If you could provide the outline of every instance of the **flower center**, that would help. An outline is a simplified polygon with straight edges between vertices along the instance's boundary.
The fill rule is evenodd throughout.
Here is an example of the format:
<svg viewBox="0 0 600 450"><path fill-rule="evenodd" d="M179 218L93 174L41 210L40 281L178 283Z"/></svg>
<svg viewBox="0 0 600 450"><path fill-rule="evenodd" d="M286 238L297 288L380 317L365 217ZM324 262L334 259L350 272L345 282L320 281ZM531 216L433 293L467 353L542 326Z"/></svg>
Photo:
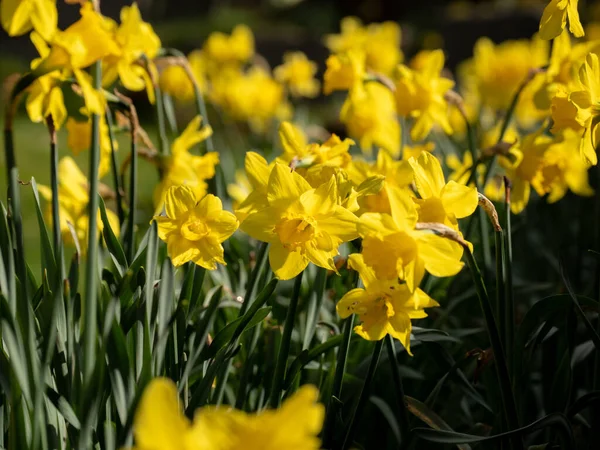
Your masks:
<svg viewBox="0 0 600 450"><path fill-rule="evenodd" d="M313 239L315 233L315 229L311 219L305 218L296 218L292 219L284 219L276 225L275 229L282 243L287 247L294 247Z"/></svg>
<svg viewBox="0 0 600 450"><path fill-rule="evenodd" d="M181 229L181 235L186 239L192 241L197 241L208 235L209 233L208 227L206 225L203 221L196 219L194 220L190 220L184 223Z"/></svg>

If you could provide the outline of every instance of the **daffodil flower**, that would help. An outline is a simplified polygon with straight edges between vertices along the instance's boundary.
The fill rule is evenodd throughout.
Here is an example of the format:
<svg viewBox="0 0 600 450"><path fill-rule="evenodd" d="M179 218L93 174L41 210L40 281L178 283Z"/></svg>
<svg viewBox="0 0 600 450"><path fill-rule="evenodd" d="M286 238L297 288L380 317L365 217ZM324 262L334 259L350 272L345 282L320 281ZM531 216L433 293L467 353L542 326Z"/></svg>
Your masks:
<svg viewBox="0 0 600 450"><path fill-rule="evenodd" d="M328 95L335 90L350 90L354 84L363 80L366 76L366 55L364 51L356 50L350 50L345 53L330 55L326 61L326 70L323 76L324 83L323 86L323 94Z"/></svg>
<svg viewBox="0 0 600 450"><path fill-rule="evenodd" d="M351 254L348 260L348 266L359 273L365 288L355 288L346 293L336 305L336 309L341 318L346 318L352 314L357 314L362 323L354 328L355 332L365 339L373 341L380 340L389 334L400 341L408 353L412 356L410 349L410 337L412 328L411 319L418 319L428 317L423 308L435 307L440 305L419 288L411 292L408 288L407 284L399 282L397 277L390 279L382 279L376 276L375 271L365 264L363 256L359 254Z"/></svg>
<svg viewBox="0 0 600 450"><path fill-rule="evenodd" d="M409 162L414 171L415 182L420 198L413 199L417 205L418 217L420 222L428 222L441 223L458 230L457 219L467 217L474 212L478 204L478 195L475 187L468 187L451 180L446 183L441 166L436 157L424 151L417 159L411 158Z"/></svg>
<svg viewBox="0 0 600 450"><path fill-rule="evenodd" d="M372 268L378 278L389 280L399 278L405 281L410 292L414 292L421 281L426 271L437 277L453 276L462 269L463 264L460 260L463 252L462 246L457 243L428 232L414 229L417 223L417 213L413 199L395 190L389 190L388 194L391 207L391 214L379 213L365 213L360 216L357 227L359 235L363 238L362 254L366 265Z"/></svg>
<svg viewBox="0 0 600 450"><path fill-rule="evenodd" d="M578 8L578 0L551 0L544 10L540 23L539 32L541 38L548 40L557 37L565 27L568 18L569 24L569 29L575 37L581 37L585 34L579 17Z"/></svg>
<svg viewBox="0 0 600 450"><path fill-rule="evenodd" d="M79 121L70 116L66 124L67 134L67 144L76 156L81 152L89 149L92 141L92 128L91 119L84 121ZM118 148L118 141L111 142L108 126L104 116L100 116L100 158L98 172L98 177L102 178L110 171L113 146L116 151Z"/></svg>
<svg viewBox="0 0 600 450"><path fill-rule="evenodd" d="M178 397L177 388L173 382L166 378L154 378L145 389L134 418L133 431L135 442L134 450L237 450L243 448L247 450L276 449L318 450L321 443L317 436L322 427L324 418L324 407L318 403L318 391L314 386L305 385L283 402L282 406L275 410L265 410L256 414L250 414L231 408L207 406L197 410L192 422L184 415Z"/></svg>
<svg viewBox="0 0 600 450"><path fill-rule="evenodd" d="M295 97L305 97L312 98L318 95L320 87L319 81L314 78L317 71L317 64L309 60L303 52L290 52L283 55L283 64L274 68L274 77L281 83L286 85L291 95Z"/></svg>
<svg viewBox="0 0 600 450"><path fill-rule="evenodd" d="M357 220L355 215L338 204L337 188L335 178L315 189L311 187L305 179L285 165L276 163L270 174L267 186L267 198L268 206L257 212L251 214L241 223L241 228L252 237L271 244L269 250L269 259L271 267L276 276L281 279L289 279L299 274L311 262L318 266L336 271L333 259L338 253L338 248L341 243L357 238L356 224Z"/></svg>
<svg viewBox="0 0 600 450"><path fill-rule="evenodd" d="M3 27L10 37L22 35L33 29L41 35L47 41L51 40L57 28L57 22L58 18L55 0L3 0L0 4L0 21Z"/></svg>
<svg viewBox="0 0 600 450"><path fill-rule="evenodd" d="M215 70L225 65L231 65L238 66L250 60L254 54L254 37L250 28L244 25L237 25L232 31L230 35L220 32L214 32L209 35L203 46L203 51L208 62L212 65Z"/></svg>
<svg viewBox="0 0 600 450"><path fill-rule="evenodd" d="M159 238L167 243L167 250L173 265L178 266L190 261L209 270L215 270L218 263L225 265L223 248L221 244L237 230L239 223L233 214L222 209L222 202L218 197L208 194L198 201L192 189L186 186L170 187L166 194L165 205L166 216L156 216L152 219L157 222Z"/></svg>
<svg viewBox="0 0 600 450"><path fill-rule="evenodd" d="M398 69L399 75L396 85L397 110L400 115L417 119L411 130L411 138L415 141L420 141L426 138L433 127L437 124L448 134L453 133L448 118L448 106L444 96L454 85L453 81L441 76L444 65L444 53L440 50L435 50L428 54L421 70L414 70L401 64Z"/></svg>

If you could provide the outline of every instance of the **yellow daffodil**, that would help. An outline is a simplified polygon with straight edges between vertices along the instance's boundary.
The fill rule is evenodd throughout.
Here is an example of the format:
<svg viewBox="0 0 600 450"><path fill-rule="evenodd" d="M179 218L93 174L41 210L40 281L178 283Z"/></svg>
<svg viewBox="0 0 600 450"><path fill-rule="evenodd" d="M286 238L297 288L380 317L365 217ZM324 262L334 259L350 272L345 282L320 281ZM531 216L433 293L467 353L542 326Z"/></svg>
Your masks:
<svg viewBox="0 0 600 450"><path fill-rule="evenodd" d="M419 157L421 153L425 152L432 153L435 148L435 144L432 142L428 142L420 145L405 145L403 149L402 160L407 161L412 157L417 158Z"/></svg>
<svg viewBox="0 0 600 450"><path fill-rule="evenodd" d="M76 156L81 152L89 149L92 141L92 128L91 119L85 122L79 121L69 116L66 124L67 134L67 144ZM100 117L100 159L98 171L99 178L103 177L110 171L112 154L112 149L108 126L103 116ZM115 140L112 144L116 151L118 148L118 142Z"/></svg>
<svg viewBox="0 0 600 450"><path fill-rule="evenodd" d="M460 70L463 85L473 84L484 105L494 111L506 110L520 85L529 75L530 70L545 66L548 61L548 42L542 40L535 36L532 40L506 41L497 45L488 38L480 38L475 45L472 59L463 64Z"/></svg>
<svg viewBox="0 0 600 450"><path fill-rule="evenodd" d="M41 35L47 41L51 39L57 28L57 22L58 18L55 0L3 0L0 4L0 21L5 31L12 37L22 35L33 29Z"/></svg>
<svg viewBox="0 0 600 450"><path fill-rule="evenodd" d="M213 66L217 67L225 65L240 65L249 61L254 55L254 37L252 31L245 25L237 25L232 31L230 35L220 32L214 32L209 35L203 46L203 51L208 62Z"/></svg>
<svg viewBox="0 0 600 450"><path fill-rule="evenodd" d="M320 87L319 81L314 78L317 71L317 64L309 60L303 52L290 52L283 55L283 64L274 68L274 76L278 81L286 86L293 97L307 97L312 98L318 95Z"/></svg>
<svg viewBox="0 0 600 450"><path fill-rule="evenodd" d="M420 141L426 138L435 124L439 125L447 134L451 134L452 130L448 118L448 107L444 94L454 86L454 82L440 75L444 65L444 53L440 50L436 50L429 53L422 70L415 71L401 64L398 69L399 75L396 84L397 113L406 117L412 117L416 119L411 131L411 138L415 141Z"/></svg>
<svg viewBox="0 0 600 450"><path fill-rule="evenodd" d="M597 165L597 158L596 149L600 142L600 127L598 127L600 115L600 65L597 54L589 53L579 71L579 75L572 91L559 90L552 100L552 118L554 122L552 132L568 128L578 131L582 137L579 148L582 156L587 162L593 165Z"/></svg>
<svg viewBox="0 0 600 450"><path fill-rule="evenodd" d="M192 189L187 186L174 186L167 191L165 201L165 210L166 216L154 216L153 220L157 221L159 238L167 243L167 252L174 266L179 266L189 261L209 270L215 270L218 263L225 265L223 248L221 244L237 230L239 223L235 216L231 213L223 210L221 200L216 196L209 194L198 200Z"/></svg>
<svg viewBox="0 0 600 450"><path fill-rule="evenodd" d="M305 167L313 165L324 165L343 168L348 166L352 158L349 153L349 148L355 142L347 138L342 141L337 135L332 134L329 139L322 144L311 143L307 145L304 138L298 131L297 127L288 122L282 122L279 128L279 135L282 145L284 151L281 157L282 162L293 163L297 167Z"/></svg>
<svg viewBox="0 0 600 450"><path fill-rule="evenodd" d="M389 190L388 194L391 207L391 214L373 213L365 213L360 216L357 228L360 236L363 240L362 254L366 265L372 268L379 279L389 280L399 278L406 281L407 288L412 292L418 287L426 271L437 277L453 276L459 272L464 264L460 261L463 251L462 245L426 231L416 230L417 216L416 206L412 198L396 190Z"/></svg>
<svg viewBox="0 0 600 450"><path fill-rule="evenodd" d="M89 194L88 180L71 157L64 157L59 161L58 170L60 229L64 242L72 246L76 245L69 224L73 226L81 253L86 253L86 247L88 240L89 218L88 214ZM45 213L50 223L52 219L52 208L50 202L52 198L52 191L48 186L39 185L39 192L48 202ZM107 208L107 217L114 234L119 235L119 222L117 216ZM100 234L104 226L98 210L97 234Z"/></svg>
<svg viewBox="0 0 600 450"><path fill-rule="evenodd" d="M384 151L379 151L375 162L369 162L362 160L355 160L347 170L351 180L358 186L370 178L378 176L383 177L385 181L383 188L374 193L368 193L357 200L360 207L360 213L365 212L372 212L391 213L391 208L388 193L389 189L399 190L404 195L411 196L412 192L410 188L414 178L412 170L407 161L397 161L391 155Z"/></svg>
<svg viewBox="0 0 600 450"><path fill-rule="evenodd" d="M478 197L477 190L473 187L468 187L453 181L445 182L444 175L440 164L436 157L429 153L423 151L418 159L411 158L409 162L414 172L415 182L420 198L413 198L417 205L418 216L419 222L428 222L441 223L458 230L458 224L457 219L467 217L474 212L478 204Z"/></svg>
<svg viewBox="0 0 600 450"><path fill-rule="evenodd" d="M390 75L398 63L402 62L403 55L400 49L401 30L398 24L390 21L378 24L371 24L364 27L358 18L352 17L347 17L341 20L341 33L325 36L325 43L332 53L342 53L352 50L362 50L366 56L366 67L374 72Z"/></svg>
<svg viewBox="0 0 600 450"><path fill-rule="evenodd" d="M326 62L326 70L323 76L324 83L323 86L323 92L326 96L335 90L349 90L357 83L362 82L366 75L365 69L366 57L364 51L353 49L341 54L330 55Z"/></svg>
<svg viewBox="0 0 600 450"><path fill-rule="evenodd" d="M243 201L247 198L252 191L252 186L244 170L238 169L235 173L234 177L235 183L228 184L227 188L227 192L230 197L233 201L233 207L234 211L238 208Z"/></svg>
<svg viewBox="0 0 600 450"><path fill-rule="evenodd" d="M574 154L574 149L579 145L580 137L578 133L570 129L565 129L547 149L538 172L532 183L536 191L548 193L547 201L552 204L563 198L569 190L580 196L594 196L594 189L589 185L588 174L589 165L581 158Z"/></svg>
<svg viewBox="0 0 600 450"><path fill-rule="evenodd" d="M340 112L340 119L347 126L348 134L359 142L362 151L367 154L371 154L374 146L380 147L396 156L400 153L400 128L397 117L394 95L388 88L377 82L357 82L351 90Z"/></svg>
<svg viewBox="0 0 600 450"><path fill-rule="evenodd" d="M305 385L283 402L282 406L276 410L265 410L256 414L250 414L234 409L209 406L197 409L192 422L184 415L178 398L177 387L172 381L166 378L154 378L146 388L135 415L133 429L135 443L134 450L240 450L278 449L319 450L320 442L317 436L323 426L324 407L318 403L318 390L310 385Z"/></svg>
<svg viewBox="0 0 600 450"><path fill-rule="evenodd" d="M219 156L217 152L209 152L202 156L192 155L189 151L193 146L203 141L212 134L212 130L209 126L201 128L201 116L196 116L188 125L178 138L174 140L169 157L162 163L164 172L162 180L154 190L154 201L157 213L161 211L167 191L173 186L186 185L192 189L196 198L202 198L208 187L206 180L215 176L215 167L219 161Z"/></svg>
<svg viewBox="0 0 600 450"><path fill-rule="evenodd" d="M471 171L473 166L473 159L470 151L465 151L461 160L457 155L453 154L448 155L445 160L446 166L452 171L448 178L450 181L454 181L462 185L466 185L471 175ZM489 199L493 201L504 201L504 180L502 176L496 175L489 180L484 189L484 195ZM479 164L477 170L477 175L480 186L484 183L485 165ZM476 185L473 181L469 186L472 187Z"/></svg>
<svg viewBox="0 0 600 450"><path fill-rule="evenodd" d="M236 120L247 121L254 131L260 133L265 132L274 118L286 119L289 114L290 107L286 100L284 87L274 79L263 67L254 66L245 72L234 69L225 70L216 77L211 79L212 88L209 92L210 99L216 105L221 108L229 115Z"/></svg>
<svg viewBox="0 0 600 450"><path fill-rule="evenodd" d="M362 323L354 328L355 332L365 339L373 341L380 340L389 334L400 341L408 353L412 356L410 349L410 337L412 328L411 319L418 319L428 317L423 308L435 307L440 305L419 288L412 292L408 289L407 284L399 282L397 277L386 280L377 277L373 269L367 266L362 255L358 254L351 254L348 260L348 266L358 272L365 288L355 288L346 293L335 306L340 317L344 318L357 313Z"/></svg>
<svg viewBox="0 0 600 450"><path fill-rule="evenodd" d="M235 214L241 222L249 215L269 206L267 198L267 188L271 171L275 164L269 165L262 156L255 152L247 152L245 159L245 173L251 188L249 194L242 200L235 210Z"/></svg>
<svg viewBox="0 0 600 450"><path fill-rule="evenodd" d="M281 279L289 279L299 274L311 262L318 266L337 271L332 258L338 254L338 248L341 243L357 238L356 224L357 220L355 215L337 204L338 198L335 176L328 182L315 189L310 186L306 180L283 164L276 163L270 174L267 187L267 207L248 216L241 225L242 230L254 238L271 244L269 250L269 258L271 267L276 276Z"/></svg>
<svg viewBox="0 0 600 450"><path fill-rule="evenodd" d="M552 39L558 36L566 26L567 18L569 21L569 29L575 37L580 37L584 36L584 30L580 21L578 10L578 0L551 0L544 10L540 23L539 30L540 37L547 40Z"/></svg>
<svg viewBox="0 0 600 450"><path fill-rule="evenodd" d="M511 148L508 155L499 157L499 162L504 169L512 185L511 196L511 209L514 214L517 214L524 210L530 198L531 187L537 187L533 182L542 166L544 155L549 146L553 140L539 131L526 136L521 142ZM543 195L544 191L538 191L538 194Z"/></svg>
<svg viewBox="0 0 600 450"><path fill-rule="evenodd" d="M195 99L195 92L193 83L185 69L179 65L169 65L160 73L159 83L161 90L165 93L170 95L180 102L186 103ZM204 68L204 59L201 51L194 51L188 55L187 59L195 82L201 93L206 93L206 82Z"/></svg>
<svg viewBox="0 0 600 450"><path fill-rule="evenodd" d="M113 34L119 51L105 57L103 68L103 85L111 85L118 77L125 88L134 91L140 91L146 89L150 102L154 104L154 91L151 77L140 62L140 58L144 56L151 60L157 55L161 45L160 40L149 23L143 21L137 3L122 7L120 15L121 23ZM150 70L155 70L150 62Z"/></svg>

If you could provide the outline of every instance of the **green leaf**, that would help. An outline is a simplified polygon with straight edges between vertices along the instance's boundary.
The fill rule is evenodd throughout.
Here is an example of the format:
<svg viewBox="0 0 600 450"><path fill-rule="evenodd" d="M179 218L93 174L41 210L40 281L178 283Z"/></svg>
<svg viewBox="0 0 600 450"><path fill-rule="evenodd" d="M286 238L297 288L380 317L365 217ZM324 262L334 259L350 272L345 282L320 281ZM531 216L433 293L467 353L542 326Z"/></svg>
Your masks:
<svg viewBox="0 0 600 450"><path fill-rule="evenodd" d="M81 426L79 419L76 414L72 407L69 403L66 398L62 396L51 387L47 385L46 388L46 393L47 397L60 413L68 423L76 429L79 430Z"/></svg>
<svg viewBox="0 0 600 450"><path fill-rule="evenodd" d="M576 446L570 424L563 414L559 413L552 413L526 426L511 431L490 436L480 436L439 429L421 428L416 428L412 431L420 438L432 442L448 444L463 444L485 442L490 442L504 439L511 436L526 434L547 427L554 427L560 429L563 443L568 446L560 448L574 449Z"/></svg>
<svg viewBox="0 0 600 450"><path fill-rule="evenodd" d="M454 433L451 427L439 416L426 405L423 403L409 396L405 396L404 399L406 403L408 411L431 427L433 429L446 431ZM461 444L456 446L461 450L470 450L470 446L463 443L454 442L452 443Z"/></svg>
<svg viewBox="0 0 600 450"><path fill-rule="evenodd" d="M99 195L99 206L103 228L102 234L109 252L116 262L120 274L128 266L124 251L109 222L104 201Z"/></svg>
<svg viewBox="0 0 600 450"><path fill-rule="evenodd" d="M34 198L34 203L36 210L36 214L38 222L38 226L40 235L40 239L42 263L43 268L48 271L48 277L53 283L53 288L57 281L62 282L58 276L56 260L52 246L45 223L43 214L41 209L37 185L34 178L31 178L31 185Z"/></svg>

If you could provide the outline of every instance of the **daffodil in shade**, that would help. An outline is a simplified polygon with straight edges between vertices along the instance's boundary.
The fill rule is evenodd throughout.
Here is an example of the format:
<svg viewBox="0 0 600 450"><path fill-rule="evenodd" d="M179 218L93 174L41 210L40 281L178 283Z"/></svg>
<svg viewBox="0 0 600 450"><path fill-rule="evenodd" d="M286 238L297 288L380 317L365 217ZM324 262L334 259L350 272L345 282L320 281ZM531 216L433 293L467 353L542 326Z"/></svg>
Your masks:
<svg viewBox="0 0 600 450"><path fill-rule="evenodd" d="M598 160L596 150L600 142L600 96L600 63L597 55L590 52L579 70L579 75L571 90L559 90L552 100L552 118L554 122L552 129L553 134L565 128L570 128L580 133L582 137L579 147L582 156L590 165L596 165Z"/></svg>
<svg viewBox="0 0 600 450"><path fill-rule="evenodd" d="M470 151L465 151L460 159L457 155L453 154L448 155L445 160L446 166L452 171L448 178L450 181L454 181L462 185L466 185L470 178L473 165L473 159ZM489 199L493 201L503 201L505 196L504 181L503 177L499 175L493 175L484 188L484 195ZM483 184L485 175L485 166L480 164L477 168L477 175L480 186ZM471 182L470 187L476 186L474 182Z"/></svg>
<svg viewBox="0 0 600 450"><path fill-rule="evenodd" d="M399 278L405 281L408 288L412 293L418 287L426 271L437 277L453 276L462 269L463 264L460 260L463 253L463 247L457 243L426 231L416 230L417 214L415 204L412 198L396 190L389 190L388 194L391 208L391 214L379 213L365 213L360 216L357 228L359 236L363 238L362 254L366 265L372 268L379 279L389 280Z"/></svg>
<svg viewBox="0 0 600 450"><path fill-rule="evenodd" d="M549 40L556 37L562 32L566 25L568 18L569 24L569 29L575 37L580 37L584 36L584 30L579 18L578 7L578 0L551 0L544 10L540 23L539 32L541 38Z"/></svg>
<svg viewBox="0 0 600 450"><path fill-rule="evenodd" d="M354 239L358 236L356 228L357 219L355 215L338 204L338 197L336 179L332 176L330 180L317 188L312 188L304 178L283 164L276 163L269 176L267 187L267 207L251 214L242 222L241 229L254 238L271 244L269 248L269 259L271 267L277 277L284 280L295 277L311 262L318 266L331 270L336 271L333 259L338 253L338 248L341 243Z"/></svg>
<svg viewBox="0 0 600 450"><path fill-rule="evenodd" d="M11 37L23 35L33 29L39 33L46 41L50 40L57 28L57 21L58 17L55 0L3 0L0 4L0 21L4 29Z"/></svg>
<svg viewBox="0 0 600 450"><path fill-rule="evenodd" d="M146 89L150 102L154 104L154 92L152 78L140 60L143 55L150 61L157 55L162 43L150 24L143 20L136 2L129 6L125 6L121 9L120 16L121 22L114 32L114 39L120 51L109 54L103 61L103 85L110 85L118 78L124 87L132 91L140 91ZM149 62L149 70L155 71L153 64ZM156 77L155 73L151 75Z"/></svg>
<svg viewBox="0 0 600 450"><path fill-rule="evenodd" d="M318 403L318 390L312 385L301 386L295 393L285 400L280 408L275 410L267 410L254 414L228 408L208 406L196 410L192 422L184 415L178 396L176 385L168 378L154 378L144 391L134 418L133 431L135 442L134 450L274 450L284 449L305 450L318 450L321 443L318 436L323 424L324 414L324 407Z"/></svg>
<svg viewBox="0 0 600 450"><path fill-rule="evenodd" d="M426 138L434 125L438 125L448 134L453 133L448 118L448 106L444 96L454 85L453 81L440 75L444 65L444 53L440 50L429 52L421 70L413 70L401 64L398 68L398 77L396 83L396 92L397 110L400 115L414 118L415 122L411 130L411 138L415 141L420 141Z"/></svg>
<svg viewBox="0 0 600 450"><path fill-rule="evenodd" d="M362 254L351 254L348 260L348 266L359 273L364 288L355 288L346 293L336 305L337 314L342 318L346 318L352 314L357 314L362 323L354 328L355 332L366 340L375 341L383 339L388 334L399 340L411 356L410 341L412 326L411 320L428 317L424 309L439 306L437 302L428 296L425 292L418 288L411 292L406 283L400 283L397 277L390 279L382 279L376 276L374 270L366 265Z"/></svg>
<svg viewBox="0 0 600 450"><path fill-rule="evenodd" d="M165 201L165 216L156 216L152 219L158 224L158 235L160 239L167 243L167 252L174 266L179 266L190 261L209 270L216 270L217 263L225 264L223 248L221 244L237 230L239 223L235 216L231 213L223 210L221 199L211 194L206 195L198 201L193 190L186 186L174 186L167 191Z"/></svg>
<svg viewBox="0 0 600 450"><path fill-rule="evenodd" d="M367 82L357 81L350 91L348 96L340 112L340 120L346 125L349 135L358 141L363 152L368 155L372 154L373 148L377 146L394 155L398 155L400 148L400 127L398 122L394 95L389 89L378 82Z"/></svg>
<svg viewBox="0 0 600 450"><path fill-rule="evenodd" d="M284 54L283 59L283 64L274 68L274 76L278 81L286 86L293 97L305 97L312 98L318 95L320 87L319 81L314 78L317 71L317 64L309 60L303 52L289 52Z"/></svg>
<svg viewBox="0 0 600 450"><path fill-rule="evenodd" d="M79 121L72 117L68 117L66 125L67 133L67 144L76 156L83 151L89 150L92 140L92 128L91 119L84 121ZM110 171L111 165L111 161L113 146L116 151L118 148L118 143L116 140L111 143L108 126L105 120L104 116L100 116L100 158L98 172L99 179L103 177Z"/></svg>
<svg viewBox="0 0 600 450"><path fill-rule="evenodd" d="M478 194L475 187L468 187L451 180L446 183L441 165L435 156L427 152L423 152L417 159L413 158L408 161L413 169L415 184L420 197L413 199L417 206L418 218L420 222L426 222L441 223L458 230L458 219L471 215L478 206Z"/></svg>
<svg viewBox="0 0 600 450"><path fill-rule="evenodd" d="M574 154L573 149L577 148L580 138L578 133L570 129L564 129L548 148L544 154L541 166L533 182L536 191L548 193L547 199L548 203L554 203L563 198L569 190L578 195L588 197L594 195L594 190L589 184L588 173L589 165L586 161Z"/></svg>
<svg viewBox="0 0 600 450"><path fill-rule="evenodd" d="M185 185L192 189L197 198L203 197L209 187L205 181L215 176L215 167L219 161L219 156L217 152L209 152L201 156L191 154L189 149L212 135L212 130L209 126L201 127L202 116L196 116L190 122L182 133L174 141L171 147L171 154L161 162L164 173L161 181L155 188L153 197L157 214L162 208L167 191L172 186Z"/></svg>
<svg viewBox="0 0 600 450"><path fill-rule="evenodd" d="M89 201L89 189L88 180L71 157L63 157L60 161L58 167L60 230L65 243L75 247L75 238L76 236L81 253L86 253L89 218L87 213ZM52 218L52 208L50 202L52 198L52 191L48 186L38 185L39 192L48 203L44 213L50 222ZM115 213L107 208L107 217L114 234L119 235L119 220ZM97 231L98 235L103 229L104 225L100 217L100 212L98 211ZM75 236L72 233L70 225L72 226Z"/></svg>
<svg viewBox="0 0 600 450"><path fill-rule="evenodd" d="M511 196L511 211L515 214L522 212L528 204L531 192L531 187L537 188L538 195L544 195L544 191L537 185L534 182L543 163L544 154L552 143L552 138L543 134L543 129L524 137L522 141L513 146L509 151L508 155L500 156L499 161L500 165L505 169L506 175L512 183ZM575 153L574 157L579 157Z"/></svg>

